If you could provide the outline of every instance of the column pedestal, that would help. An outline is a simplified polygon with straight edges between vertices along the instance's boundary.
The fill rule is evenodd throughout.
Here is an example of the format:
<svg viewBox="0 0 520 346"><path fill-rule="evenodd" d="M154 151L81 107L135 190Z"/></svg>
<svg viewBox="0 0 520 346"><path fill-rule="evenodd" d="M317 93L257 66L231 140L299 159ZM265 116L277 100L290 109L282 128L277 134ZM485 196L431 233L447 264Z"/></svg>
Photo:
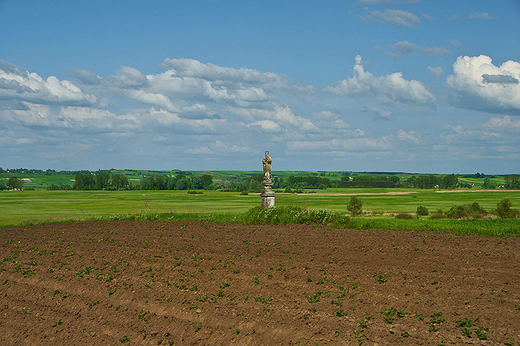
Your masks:
<svg viewBox="0 0 520 346"><path fill-rule="evenodd" d="M271 207L275 207L275 193L271 188L271 184L264 184L264 190L261 194L262 200L262 209L271 208Z"/></svg>

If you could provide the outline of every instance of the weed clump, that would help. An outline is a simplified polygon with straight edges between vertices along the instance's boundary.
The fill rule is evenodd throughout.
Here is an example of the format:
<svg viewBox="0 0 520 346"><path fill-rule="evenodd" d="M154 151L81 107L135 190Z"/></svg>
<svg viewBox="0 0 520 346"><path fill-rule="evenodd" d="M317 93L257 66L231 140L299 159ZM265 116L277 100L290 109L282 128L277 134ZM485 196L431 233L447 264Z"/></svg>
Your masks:
<svg viewBox="0 0 520 346"><path fill-rule="evenodd" d="M437 212L432 214L430 217L432 219L440 219L444 218L457 219L480 219L488 214L484 208L480 206L478 202L471 203L473 204L456 205L452 206L449 211L444 214L440 208Z"/></svg>
<svg viewBox="0 0 520 346"><path fill-rule="evenodd" d="M399 212L395 217L396 219L400 219L409 220L415 219L414 215L406 213L407 212Z"/></svg>
<svg viewBox="0 0 520 346"><path fill-rule="evenodd" d="M309 224L313 223L322 224L332 224L338 227L340 226L345 227L350 223L350 219L348 217L326 210L310 210L298 207L275 207L263 209L260 207L254 207L244 214L242 221L246 224Z"/></svg>

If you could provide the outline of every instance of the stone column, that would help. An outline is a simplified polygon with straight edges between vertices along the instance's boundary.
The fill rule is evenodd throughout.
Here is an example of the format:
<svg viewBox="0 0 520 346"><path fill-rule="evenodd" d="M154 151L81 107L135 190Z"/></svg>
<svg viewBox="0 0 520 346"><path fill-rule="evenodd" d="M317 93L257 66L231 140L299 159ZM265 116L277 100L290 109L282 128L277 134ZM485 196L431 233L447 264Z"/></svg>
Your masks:
<svg viewBox="0 0 520 346"><path fill-rule="evenodd" d="M275 193L271 188L273 184L271 177L271 166L272 160L269 156L269 151L265 151L265 157L262 159L264 176L262 184L263 184L264 188L263 192L261 193L262 201L262 209L273 207L275 206Z"/></svg>

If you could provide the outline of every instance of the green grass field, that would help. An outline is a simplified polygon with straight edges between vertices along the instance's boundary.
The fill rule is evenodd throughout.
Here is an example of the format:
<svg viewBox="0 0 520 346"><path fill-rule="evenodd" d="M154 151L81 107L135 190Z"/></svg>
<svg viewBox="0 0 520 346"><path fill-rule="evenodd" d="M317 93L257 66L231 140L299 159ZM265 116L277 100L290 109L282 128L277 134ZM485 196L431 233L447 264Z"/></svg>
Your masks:
<svg viewBox="0 0 520 346"><path fill-rule="evenodd" d="M205 214L218 213L231 214L242 213L261 204L261 197L257 194L242 195L232 192L206 191L202 194L189 194L183 191L0 191L0 226L19 224L25 222L39 222L53 220L76 219L84 219L115 214L166 213L200 213ZM352 194L356 194L363 203L363 209L377 214L405 212L414 213L419 205L426 206L432 213L440 208L444 211L455 205L477 202L489 212L496 208L498 202L508 197L516 210L520 208L520 191L488 190L454 190L450 192L436 192L429 190L397 189L328 189L315 191L318 193L292 194L277 193L276 206L296 206L311 209L325 209L340 213L346 213L346 207ZM384 216L372 216L369 218L380 218ZM395 192L404 194L390 194Z"/></svg>

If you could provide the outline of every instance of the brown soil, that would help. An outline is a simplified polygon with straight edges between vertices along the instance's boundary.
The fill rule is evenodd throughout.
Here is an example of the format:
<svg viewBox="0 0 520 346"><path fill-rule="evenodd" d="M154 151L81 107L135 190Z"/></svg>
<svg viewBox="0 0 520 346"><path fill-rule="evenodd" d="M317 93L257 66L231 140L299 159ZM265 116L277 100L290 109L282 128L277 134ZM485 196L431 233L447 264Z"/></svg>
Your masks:
<svg viewBox="0 0 520 346"><path fill-rule="evenodd" d="M520 343L520 238L459 237L444 233L419 233L333 229L322 226L251 226L178 222L80 222L76 223L1 229L0 302L0 345L231 345L363 344L368 345L447 345ZM456 325L460 319L473 320L465 336L464 327Z"/></svg>

